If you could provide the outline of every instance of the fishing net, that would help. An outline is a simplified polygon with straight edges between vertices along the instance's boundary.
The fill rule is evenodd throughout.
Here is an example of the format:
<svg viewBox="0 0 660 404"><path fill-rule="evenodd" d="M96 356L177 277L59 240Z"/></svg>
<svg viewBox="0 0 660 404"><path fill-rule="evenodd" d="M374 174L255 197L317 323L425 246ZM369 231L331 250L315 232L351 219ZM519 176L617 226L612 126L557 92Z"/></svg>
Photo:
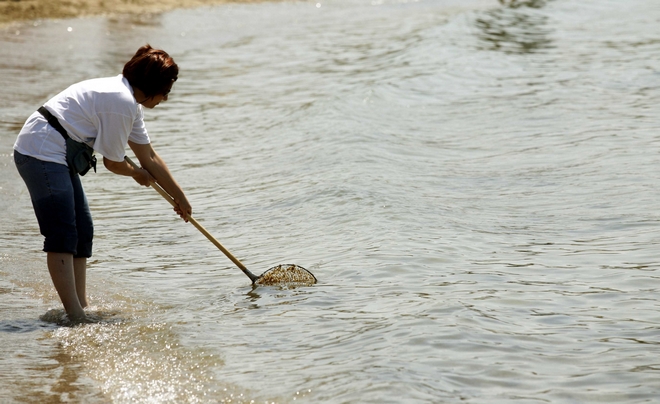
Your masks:
<svg viewBox="0 0 660 404"><path fill-rule="evenodd" d="M310 285L314 284L318 281L313 274L306 269L297 265L289 264L285 264L281 265L278 265L269 269L256 280L253 284L260 285L290 285L294 286L301 285Z"/></svg>
<svg viewBox="0 0 660 404"><path fill-rule="evenodd" d="M307 285L317 284L317 280L313 274L304 268L293 264L279 265L271 268L262 275L258 277L251 272L237 259L199 223L192 216L188 216L188 220L192 224L210 241L219 249L250 278L254 285L286 285L290 286ZM159 185L155 182L150 184L160 195L176 208L178 206L172 197ZM126 161L135 168L139 167L129 157L125 157Z"/></svg>

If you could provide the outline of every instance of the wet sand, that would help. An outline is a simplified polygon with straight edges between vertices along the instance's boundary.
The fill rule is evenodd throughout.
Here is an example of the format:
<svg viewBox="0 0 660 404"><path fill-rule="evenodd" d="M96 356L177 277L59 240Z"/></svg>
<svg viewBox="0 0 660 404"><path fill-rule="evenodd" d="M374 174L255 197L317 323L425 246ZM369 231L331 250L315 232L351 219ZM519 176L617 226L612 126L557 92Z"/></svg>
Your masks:
<svg viewBox="0 0 660 404"><path fill-rule="evenodd" d="M22 21L31 20L57 18L70 18L93 15L131 14L164 12L176 8L188 8L232 2L236 0L0 0L0 26ZM254 2L258 0L237 0L243 2Z"/></svg>

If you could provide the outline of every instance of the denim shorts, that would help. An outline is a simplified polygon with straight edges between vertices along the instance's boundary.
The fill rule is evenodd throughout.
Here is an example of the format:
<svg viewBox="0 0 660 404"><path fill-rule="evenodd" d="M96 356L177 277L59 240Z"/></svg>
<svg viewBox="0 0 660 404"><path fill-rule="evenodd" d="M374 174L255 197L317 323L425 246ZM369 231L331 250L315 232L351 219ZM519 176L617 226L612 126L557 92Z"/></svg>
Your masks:
<svg viewBox="0 0 660 404"><path fill-rule="evenodd" d="M14 160L19 173L27 186L39 225L41 233L45 238L43 251L48 252L71 253L77 258L82 257L92 257L93 224L87 200L78 174L70 174L68 166L56 163L42 161L32 157L24 155L14 150Z"/></svg>

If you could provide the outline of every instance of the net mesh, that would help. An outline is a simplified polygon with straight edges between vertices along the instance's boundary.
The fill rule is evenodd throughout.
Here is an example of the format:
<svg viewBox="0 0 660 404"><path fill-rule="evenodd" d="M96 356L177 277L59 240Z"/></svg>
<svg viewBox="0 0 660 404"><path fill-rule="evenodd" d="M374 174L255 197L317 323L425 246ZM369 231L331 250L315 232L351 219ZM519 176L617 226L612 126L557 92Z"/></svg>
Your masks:
<svg viewBox="0 0 660 404"><path fill-rule="evenodd" d="M310 285L314 284L318 281L313 274L304 268L297 265L289 264L283 264L271 268L259 277L255 284L260 285Z"/></svg>

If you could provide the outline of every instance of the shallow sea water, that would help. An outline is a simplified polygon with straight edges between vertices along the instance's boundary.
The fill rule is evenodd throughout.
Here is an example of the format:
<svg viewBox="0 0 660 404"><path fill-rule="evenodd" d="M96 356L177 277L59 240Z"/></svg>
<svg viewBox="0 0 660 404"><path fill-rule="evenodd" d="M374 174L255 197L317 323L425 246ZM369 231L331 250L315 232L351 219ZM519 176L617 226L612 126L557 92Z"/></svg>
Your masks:
<svg viewBox="0 0 660 404"><path fill-rule="evenodd" d="M660 164L657 107L660 103L660 8L653 0L553 1L392 1L340 0L217 6L148 16L42 21L0 31L0 200L4 207L0 217L0 396L9 403L292 403L511 403L651 403L660 395L660 343L658 169ZM49 278L29 197L13 166L10 148L25 118L45 100L76 80L117 74L136 48L147 42L169 51L182 69L169 101L145 114L152 141L190 197L196 219L256 275L277 264L302 264L319 278L318 285L297 288L257 287L193 227L180 221L157 193L101 169L83 179L96 224L95 253L89 264L90 312L104 322L71 328L56 325L60 307Z"/></svg>

